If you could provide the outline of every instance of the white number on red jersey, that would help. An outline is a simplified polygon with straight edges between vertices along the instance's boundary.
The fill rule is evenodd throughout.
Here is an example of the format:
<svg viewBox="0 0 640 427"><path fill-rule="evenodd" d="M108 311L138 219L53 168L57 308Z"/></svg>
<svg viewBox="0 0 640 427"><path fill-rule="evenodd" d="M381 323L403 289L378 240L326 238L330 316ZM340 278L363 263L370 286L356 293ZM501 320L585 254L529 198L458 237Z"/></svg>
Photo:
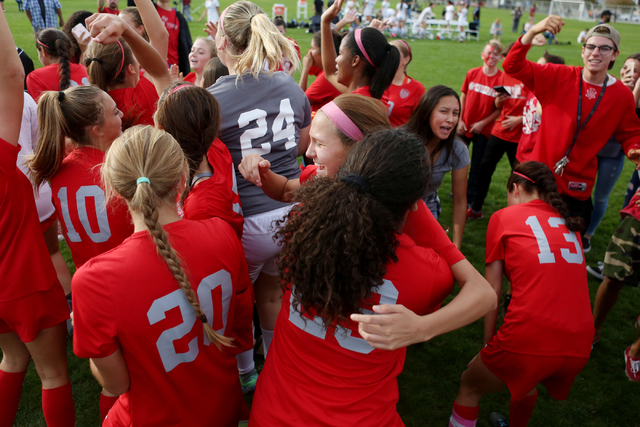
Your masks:
<svg viewBox="0 0 640 427"><path fill-rule="evenodd" d="M169 372L181 363L189 363L196 359L199 353L198 338L193 338L188 345L188 351L181 353L177 353L173 342L182 338L192 330L197 318L194 310L180 288L168 294L155 300L148 311L147 316L151 326L165 319L168 311L178 307L182 317L182 323L162 332L156 343L157 348L166 372ZM230 273L225 270L221 270L204 278L200 283L197 291L198 299L210 326L214 325L214 316L221 320L222 328L216 331L223 335L227 325L230 303L233 293L233 286ZM221 300L214 302L218 305L214 311L213 294L217 287L221 288ZM204 333L204 343L208 346L210 342Z"/></svg>
<svg viewBox="0 0 640 427"><path fill-rule="evenodd" d="M540 264L555 263L555 256L551 250L547 237L539 221L536 216L529 216L525 222L531 229L537 241L539 252L538 257ZM572 230L567 233L563 233L565 241L574 245L576 251L574 254L569 248L560 248L561 255L566 262L572 264L581 264L583 261L583 255L577 235ZM548 219L548 223L551 228L558 229L560 225L565 225L565 219L557 217L552 217Z"/></svg>
<svg viewBox="0 0 640 427"><path fill-rule="evenodd" d="M104 192L99 186L94 185L80 187L76 194L76 202L78 213L78 217L85 231L91 240L95 243L101 243L105 242L111 237L111 233L106 208L106 200ZM72 222L68 204L67 187L61 187L57 195L59 199L63 218L67 231L67 236L70 242L82 242L81 236L77 232ZM99 229L97 233L94 233L91 227L86 206L86 198L94 197L95 211Z"/></svg>
<svg viewBox="0 0 640 427"><path fill-rule="evenodd" d="M268 128L266 119L267 115L267 111L260 109L256 109L240 114L237 125L241 128L248 126L251 122L255 121L258 126L244 131L240 137L241 152L243 158L250 154L255 153L263 156L270 153L272 146L270 142L261 143L261 148L254 148L252 142L253 140L264 137L267 133ZM295 116L289 98L285 98L280 101L279 113L273 122L271 127L274 143L280 140L286 139L285 146L285 151L294 148L297 144L295 137L295 127L294 122Z"/></svg>
<svg viewBox="0 0 640 427"><path fill-rule="evenodd" d="M293 302L293 292L290 300L289 321L302 330L314 336L324 340L326 336L326 329L323 329L323 324L321 318L317 316L312 319L306 318L303 319L295 308ZM362 338L352 336L353 330L337 327L334 336L341 347L351 351L363 354L368 354L375 349L370 346L368 342ZM396 304L398 299L398 291L391 281L384 279L383 283L375 294L380 294L380 304ZM362 309L362 314L375 314L373 311Z"/></svg>

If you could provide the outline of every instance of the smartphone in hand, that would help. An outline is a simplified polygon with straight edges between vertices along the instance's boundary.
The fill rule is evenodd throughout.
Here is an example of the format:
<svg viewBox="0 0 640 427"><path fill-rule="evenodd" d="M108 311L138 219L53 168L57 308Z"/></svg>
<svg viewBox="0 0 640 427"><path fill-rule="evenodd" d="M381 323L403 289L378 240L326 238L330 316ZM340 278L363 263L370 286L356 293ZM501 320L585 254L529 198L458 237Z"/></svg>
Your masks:
<svg viewBox="0 0 640 427"><path fill-rule="evenodd" d="M502 94L509 96L510 96L510 94L507 89L503 86L494 86L493 88L499 95Z"/></svg>

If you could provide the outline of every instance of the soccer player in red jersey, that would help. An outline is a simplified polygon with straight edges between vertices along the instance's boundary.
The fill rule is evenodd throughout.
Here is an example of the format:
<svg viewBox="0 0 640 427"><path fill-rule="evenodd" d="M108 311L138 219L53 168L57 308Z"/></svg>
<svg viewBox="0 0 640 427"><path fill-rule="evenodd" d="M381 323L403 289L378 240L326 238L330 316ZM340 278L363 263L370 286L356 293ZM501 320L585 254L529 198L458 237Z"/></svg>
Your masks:
<svg viewBox="0 0 640 427"><path fill-rule="evenodd" d="M87 50L85 60L90 82L110 95L124 114L123 123L125 129L136 124L146 124L153 125L153 119L159 95L171 82L171 77L161 53L148 43L120 17L107 14L96 14L86 20L94 40ZM154 28L151 24L146 29ZM150 40L153 34L149 34Z"/></svg>
<svg viewBox="0 0 640 427"><path fill-rule="evenodd" d="M425 190L430 167L424 143L410 133L396 130L383 130L367 136L352 149L335 179L319 178L302 187L296 196L299 201L285 220L281 220L276 235L283 243L279 270L285 292L270 355L260 376L252 407L251 424L257 426L331 425L403 426L395 407L398 399L397 377L402 370L406 350L383 351L375 349L358 335L357 323L349 318L352 313L369 312L372 304L403 304L420 314L425 314L433 303L432 289L452 280L451 272L445 260L430 249L419 247L407 234L399 233L409 211L414 208ZM467 324L486 313L495 303L490 287L482 280L475 296L466 293L452 301L447 319L431 328L434 336Z"/></svg>
<svg viewBox="0 0 640 427"><path fill-rule="evenodd" d="M119 0L108 0L108 2L104 0L98 0L98 4L97 9L99 13L105 13L115 15L119 15L120 12L118 7L119 5ZM105 3L107 3L106 5L105 7Z"/></svg>
<svg viewBox="0 0 640 427"><path fill-rule="evenodd" d="M390 118L391 126L396 127L405 124L420 101L425 92L424 86L416 80L409 77L406 73L406 69L412 59L412 53L409 44L403 40L395 40L390 43L397 47L400 53L400 64L391 84L385 92L384 98L388 107L388 114Z"/></svg>
<svg viewBox="0 0 640 427"><path fill-rule="evenodd" d="M0 427L11 427L18 408L23 382L32 357L42 384L42 408L47 425L51 427L71 427L75 425L74 405L68 376L66 346L66 321L69 317L69 311L62 288L58 280L41 230L31 185L28 179L16 165L20 149L18 145L23 109L23 94L24 72L4 14L0 12L0 56L4 63L0 70L0 195L0 273L3 283L0 289L0 347L2 354L0 365Z"/></svg>
<svg viewBox="0 0 640 427"><path fill-rule="evenodd" d="M185 219L199 220L215 216L227 221L234 229L239 238L242 238L244 220L242 215L232 159L228 149L217 137L220 125L220 105L214 97L203 88L184 83L174 83L165 90L158 104L158 110L155 117L157 127L164 130L176 138L182 149L189 165L189 172L185 192L181 195L181 200Z"/></svg>
<svg viewBox="0 0 640 427"><path fill-rule="evenodd" d="M397 48L387 42L386 38L379 30L369 27L362 29L357 29L343 37L338 54L335 49L331 33L331 20L339 14L344 0L337 0L323 13L321 26L322 38L322 62L327 80L342 93L354 93L379 99L385 103L384 92L389 88L400 63L400 54Z"/></svg>
<svg viewBox="0 0 640 427"><path fill-rule="evenodd" d="M89 85L89 82L86 69L84 65L70 63L71 46L67 35L61 31L56 29L46 29L37 33L36 40L39 61L45 66L29 73L26 80L27 90L37 103L43 91L54 90L52 91L64 90L71 86L85 85Z"/></svg>
<svg viewBox="0 0 640 427"><path fill-rule="evenodd" d="M479 401L482 396L508 388L511 394L510 425L514 427L526 426L535 407L538 383L543 384L554 399L563 400L567 398L574 379L583 369L589 358L594 328L590 308L589 293L581 244L578 232L584 225L582 218L572 218L558 192L553 173L545 164L529 161L517 166L508 181L508 207L496 212L491 218L487 232L485 276L496 292L493 298L500 299L504 274L512 284L513 296L502 325L496 334L497 309L485 316L485 346L462 375L460 390L455 402L449 427L472 427L476 425Z"/></svg>
<svg viewBox="0 0 640 427"><path fill-rule="evenodd" d="M299 82L300 86L305 92L310 103L313 113L317 112L319 108L331 101L341 94L327 79L322 68L321 43L321 32L317 31L313 36L311 43L311 48L307 55L303 58L300 80ZM336 51L339 50L340 42L343 37L333 30L331 34ZM308 75L312 73L313 68L317 69L316 78L311 85L307 88Z"/></svg>
<svg viewBox="0 0 640 427"><path fill-rule="evenodd" d="M551 15L538 23L516 42L503 62L503 68L507 74L523 82L527 88L533 91L540 102L545 119L541 121L539 142L532 151L531 160L541 161L554 170L559 192L564 199L572 215L583 217L588 228L593 208L591 197L597 170L597 155L612 135L621 143L626 155L635 163L640 164L640 121L635 113L635 104L632 93L622 82L608 74L619 54L620 33L608 24L598 24L590 30L582 50L583 67L576 67L552 64L539 65L526 59L526 55L536 35L548 31L556 35L565 23L560 16Z"/></svg>
<svg viewBox="0 0 640 427"><path fill-rule="evenodd" d="M175 201L184 188L187 170L186 160L178 143L166 132L148 126L132 128L114 142L106 156L101 175L111 190L127 201L136 232L117 248L93 259L77 271L73 279L74 329L74 351L77 356L91 359L90 366L95 377L107 391L120 397L106 417L103 426L176 426L215 425L231 427L248 418L248 409L244 401L236 368L235 354L253 347L251 321L254 296L241 244L231 227L219 218L196 221L180 219Z"/></svg>

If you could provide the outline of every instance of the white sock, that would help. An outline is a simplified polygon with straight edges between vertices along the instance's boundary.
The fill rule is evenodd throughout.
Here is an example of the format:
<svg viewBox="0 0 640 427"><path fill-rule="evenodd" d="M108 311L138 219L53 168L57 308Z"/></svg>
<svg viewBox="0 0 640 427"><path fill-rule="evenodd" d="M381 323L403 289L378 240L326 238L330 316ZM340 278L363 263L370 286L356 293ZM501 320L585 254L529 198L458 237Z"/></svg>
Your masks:
<svg viewBox="0 0 640 427"><path fill-rule="evenodd" d="M253 349L251 349L237 355L236 357L239 374L245 374L251 372L251 370L255 369L255 365L253 357Z"/></svg>
<svg viewBox="0 0 640 427"><path fill-rule="evenodd" d="M273 331L269 331L264 329L261 327L262 334L263 338L263 342L264 354L265 359L266 359L269 347L273 338Z"/></svg>

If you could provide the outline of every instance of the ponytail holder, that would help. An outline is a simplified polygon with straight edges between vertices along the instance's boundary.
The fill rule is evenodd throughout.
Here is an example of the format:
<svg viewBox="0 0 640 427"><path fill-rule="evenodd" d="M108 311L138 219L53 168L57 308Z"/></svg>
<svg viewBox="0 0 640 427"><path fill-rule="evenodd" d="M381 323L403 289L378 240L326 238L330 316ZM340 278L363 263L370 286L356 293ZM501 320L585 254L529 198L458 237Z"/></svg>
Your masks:
<svg viewBox="0 0 640 427"><path fill-rule="evenodd" d="M349 174L339 179L342 183L343 181L357 190L367 193L369 189L369 184L366 179L356 174Z"/></svg>
<svg viewBox="0 0 640 427"><path fill-rule="evenodd" d="M361 130L353 122L333 101L332 101L319 108L341 132L349 138L355 141L360 141L363 137Z"/></svg>
<svg viewBox="0 0 640 427"><path fill-rule="evenodd" d="M521 177L529 181L534 184L536 184L536 182L529 177L521 173L514 171L513 174Z"/></svg>
<svg viewBox="0 0 640 427"><path fill-rule="evenodd" d="M250 25L252 22L253 17L257 15L255 14L251 16L249 20Z"/></svg>
<svg viewBox="0 0 640 427"><path fill-rule="evenodd" d="M65 93L62 91L58 91L58 101L61 103L65 98Z"/></svg>
<svg viewBox="0 0 640 427"><path fill-rule="evenodd" d="M357 45L360 50L365 58L370 64L372 66L377 69L378 67L374 64L364 48L362 41L362 37L361 35L362 29L359 28L355 30L354 35Z"/></svg>
<svg viewBox="0 0 640 427"><path fill-rule="evenodd" d="M140 185L141 183L145 183L150 184L150 180L146 177L141 177L136 180L136 185Z"/></svg>
<svg viewBox="0 0 640 427"><path fill-rule="evenodd" d="M202 314L203 315L199 316L199 320L203 323L203 325L208 323L208 320L206 314L202 313Z"/></svg>
<svg viewBox="0 0 640 427"><path fill-rule="evenodd" d="M121 51L122 57L121 63L118 70L116 74L116 78L119 75L123 68L124 63L125 59L125 55L123 47L120 41L118 40L117 42L119 46Z"/></svg>
<svg viewBox="0 0 640 427"><path fill-rule="evenodd" d="M100 64L102 64L103 63L101 59L97 58L90 58L90 63L92 62L96 62Z"/></svg>

